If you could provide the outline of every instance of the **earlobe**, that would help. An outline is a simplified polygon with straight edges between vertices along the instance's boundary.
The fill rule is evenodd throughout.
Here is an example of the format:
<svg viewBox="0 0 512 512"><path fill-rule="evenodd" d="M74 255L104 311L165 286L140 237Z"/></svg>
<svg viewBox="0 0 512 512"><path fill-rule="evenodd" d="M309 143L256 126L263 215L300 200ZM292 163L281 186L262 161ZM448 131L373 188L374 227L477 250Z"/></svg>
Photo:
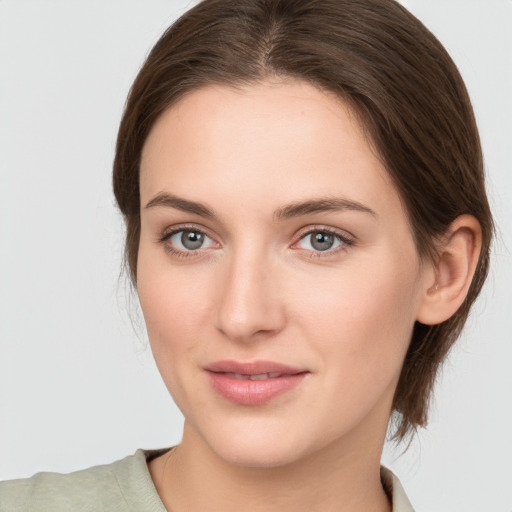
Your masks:
<svg viewBox="0 0 512 512"><path fill-rule="evenodd" d="M426 282L421 303L417 315L417 321L424 324L431 325L439 324L454 315L463 302L467 294L473 278L481 250L482 238L480 224L476 218L470 215L462 215L452 222L439 246L438 253L438 258L434 266L434 279Z"/></svg>

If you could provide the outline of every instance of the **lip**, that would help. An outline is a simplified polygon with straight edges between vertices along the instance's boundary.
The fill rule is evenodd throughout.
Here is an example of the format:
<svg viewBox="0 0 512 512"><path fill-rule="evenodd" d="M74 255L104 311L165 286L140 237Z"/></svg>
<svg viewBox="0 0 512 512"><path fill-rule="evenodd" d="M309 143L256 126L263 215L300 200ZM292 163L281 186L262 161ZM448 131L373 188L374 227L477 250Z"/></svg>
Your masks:
<svg viewBox="0 0 512 512"><path fill-rule="evenodd" d="M223 360L207 365L204 369L207 373L212 387L219 395L232 402L242 405L261 405L294 388L302 381L309 372L303 369L293 367L276 362L270 361L239 362L231 360ZM264 377L264 373L272 375ZM258 379L252 379L256 375Z"/></svg>

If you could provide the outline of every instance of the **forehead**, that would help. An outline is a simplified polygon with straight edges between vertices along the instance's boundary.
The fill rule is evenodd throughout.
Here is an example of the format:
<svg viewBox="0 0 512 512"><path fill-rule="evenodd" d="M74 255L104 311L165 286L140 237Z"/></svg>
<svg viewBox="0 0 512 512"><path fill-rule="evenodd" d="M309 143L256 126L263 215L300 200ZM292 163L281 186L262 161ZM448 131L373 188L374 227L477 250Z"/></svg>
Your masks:
<svg viewBox="0 0 512 512"><path fill-rule="evenodd" d="M216 201L226 195L234 202L235 194L242 206L246 201L272 203L277 208L280 203L304 199L310 196L329 196L334 194L362 202L399 204L398 196L383 165L373 151L355 114L347 104L332 94L301 81L288 80L277 82L267 82L239 88L215 85L207 86L190 93L163 113L157 120L143 148L140 183L142 202L165 190L191 199Z"/></svg>

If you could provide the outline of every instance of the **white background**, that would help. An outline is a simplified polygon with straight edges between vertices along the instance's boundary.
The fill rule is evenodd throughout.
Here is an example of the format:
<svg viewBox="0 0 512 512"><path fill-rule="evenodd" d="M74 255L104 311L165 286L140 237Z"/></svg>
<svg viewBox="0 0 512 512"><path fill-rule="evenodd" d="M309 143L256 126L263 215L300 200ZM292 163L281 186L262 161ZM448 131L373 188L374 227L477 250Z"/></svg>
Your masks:
<svg viewBox="0 0 512 512"><path fill-rule="evenodd" d="M111 192L111 166L117 127L127 91L147 52L163 30L193 2L181 0L0 0L0 479L30 476L41 469L65 472L121 458L139 448L166 447L179 441L183 421L162 383L151 358L142 326L131 326L128 311L137 325L137 303L123 278L119 278L122 249L122 223ZM495 249L491 276L469 322L440 379L429 428L419 434L406 453L387 447L383 459L399 476L418 511L512 511L512 255L512 2L508 0L404 0L404 4L438 36L460 67L472 97L483 140L491 202L500 232Z"/></svg>

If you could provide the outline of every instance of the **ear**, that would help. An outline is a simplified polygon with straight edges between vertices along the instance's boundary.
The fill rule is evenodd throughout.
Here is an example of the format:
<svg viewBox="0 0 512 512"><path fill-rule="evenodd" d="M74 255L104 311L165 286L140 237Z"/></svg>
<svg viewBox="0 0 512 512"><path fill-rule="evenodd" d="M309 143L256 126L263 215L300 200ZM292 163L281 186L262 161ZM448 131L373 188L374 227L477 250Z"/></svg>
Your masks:
<svg viewBox="0 0 512 512"><path fill-rule="evenodd" d="M425 274L425 286L421 302L418 310L417 321L424 324L431 325L439 324L454 315L465 299L473 278L480 254L482 239L480 224L476 218L470 215L462 215L455 219L446 232L438 248L438 259L433 265L432 271Z"/></svg>

